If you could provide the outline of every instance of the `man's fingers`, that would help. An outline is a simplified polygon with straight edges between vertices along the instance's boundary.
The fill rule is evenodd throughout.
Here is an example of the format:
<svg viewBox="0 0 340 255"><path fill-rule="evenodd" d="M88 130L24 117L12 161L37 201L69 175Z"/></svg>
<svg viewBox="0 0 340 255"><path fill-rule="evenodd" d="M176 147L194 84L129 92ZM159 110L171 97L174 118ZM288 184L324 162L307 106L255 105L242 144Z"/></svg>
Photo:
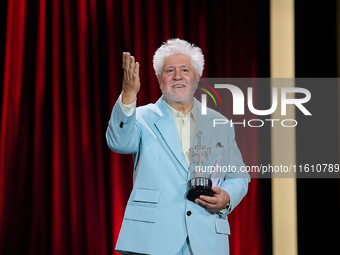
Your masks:
<svg viewBox="0 0 340 255"><path fill-rule="evenodd" d="M122 65L123 69L126 69L127 65L128 52L127 54L127 52L123 52L122 59Z"/></svg>
<svg viewBox="0 0 340 255"><path fill-rule="evenodd" d="M218 187L212 187L212 189L214 192L218 194L221 193L221 189Z"/></svg>
<svg viewBox="0 0 340 255"><path fill-rule="evenodd" d="M122 60L123 60L122 66L124 70L129 72L130 71L138 75L139 75L139 63L135 61L135 60L134 56L131 56L129 52L123 52Z"/></svg>
<svg viewBox="0 0 340 255"><path fill-rule="evenodd" d="M216 198L214 197L207 196L201 195L199 198L200 200L206 202L210 204L216 204L217 202Z"/></svg>
<svg viewBox="0 0 340 255"><path fill-rule="evenodd" d="M131 60L130 59L131 55L130 57L130 53L128 53L126 57L126 69L128 69L130 65Z"/></svg>
<svg viewBox="0 0 340 255"><path fill-rule="evenodd" d="M195 202L200 204L204 206L206 206L210 204L205 201L199 198L198 198L194 200L196 201Z"/></svg>
<svg viewBox="0 0 340 255"><path fill-rule="evenodd" d="M215 193L213 197L201 195L199 198L195 199L195 202L200 204L210 211L212 212L216 212L219 211L225 207L226 205L230 200L228 193L222 189L221 189L217 187L213 187L212 189Z"/></svg>
<svg viewBox="0 0 340 255"><path fill-rule="evenodd" d="M132 55L130 58L130 66L129 67L131 71L133 71L135 67L135 59Z"/></svg>
<svg viewBox="0 0 340 255"><path fill-rule="evenodd" d="M199 198L198 197L195 201L195 202L200 204L208 209L212 209L216 208L217 205L213 203L211 203Z"/></svg>
<svg viewBox="0 0 340 255"><path fill-rule="evenodd" d="M128 69L130 65L130 53L128 52L124 53L123 54L123 67L124 69Z"/></svg>
<svg viewBox="0 0 340 255"><path fill-rule="evenodd" d="M139 75L139 64L137 61L135 64L134 73L137 75Z"/></svg>
<svg viewBox="0 0 340 255"><path fill-rule="evenodd" d="M126 53L124 51L122 54L122 67L124 67L125 63L125 57Z"/></svg>

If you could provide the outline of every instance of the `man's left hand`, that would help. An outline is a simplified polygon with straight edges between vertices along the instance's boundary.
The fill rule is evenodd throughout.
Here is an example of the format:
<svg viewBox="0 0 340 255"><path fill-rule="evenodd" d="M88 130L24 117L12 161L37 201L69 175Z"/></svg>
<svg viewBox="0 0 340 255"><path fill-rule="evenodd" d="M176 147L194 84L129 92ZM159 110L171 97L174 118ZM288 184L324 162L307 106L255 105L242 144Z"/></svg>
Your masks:
<svg viewBox="0 0 340 255"><path fill-rule="evenodd" d="M214 190L214 195L213 197L201 195L199 198L195 199L195 202L200 204L204 206L205 208L214 213L216 213L220 211L225 208L230 201L230 199L229 195L225 190L221 189L218 187L212 187L213 192Z"/></svg>

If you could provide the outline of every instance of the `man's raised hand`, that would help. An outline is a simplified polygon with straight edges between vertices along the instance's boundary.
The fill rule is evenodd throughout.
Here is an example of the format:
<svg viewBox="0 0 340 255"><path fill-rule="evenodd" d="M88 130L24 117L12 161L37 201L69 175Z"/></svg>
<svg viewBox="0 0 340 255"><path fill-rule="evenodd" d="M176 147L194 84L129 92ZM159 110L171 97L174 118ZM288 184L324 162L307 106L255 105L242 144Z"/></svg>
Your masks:
<svg viewBox="0 0 340 255"><path fill-rule="evenodd" d="M122 67L124 71L123 80L122 100L123 104L129 104L133 103L136 99L137 94L140 88L139 67L139 63L135 61L135 57L131 56L129 52L123 52L122 59Z"/></svg>

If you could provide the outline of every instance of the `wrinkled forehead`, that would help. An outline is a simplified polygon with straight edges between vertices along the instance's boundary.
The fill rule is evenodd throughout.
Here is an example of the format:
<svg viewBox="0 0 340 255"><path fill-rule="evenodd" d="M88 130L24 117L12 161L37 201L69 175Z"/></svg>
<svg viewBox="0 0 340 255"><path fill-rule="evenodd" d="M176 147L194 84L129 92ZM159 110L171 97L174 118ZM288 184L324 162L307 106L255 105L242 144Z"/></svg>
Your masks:
<svg viewBox="0 0 340 255"><path fill-rule="evenodd" d="M171 67L181 67L194 68L192 64L192 61L190 56L181 54L175 54L177 55L172 55L164 58L163 66L162 69L166 69Z"/></svg>

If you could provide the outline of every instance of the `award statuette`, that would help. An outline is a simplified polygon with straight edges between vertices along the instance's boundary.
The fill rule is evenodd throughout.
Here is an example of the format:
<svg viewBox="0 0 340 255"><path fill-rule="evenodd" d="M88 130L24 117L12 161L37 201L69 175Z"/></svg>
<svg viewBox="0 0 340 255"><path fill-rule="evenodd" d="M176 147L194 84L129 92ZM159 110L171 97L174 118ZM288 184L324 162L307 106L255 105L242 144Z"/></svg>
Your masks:
<svg viewBox="0 0 340 255"><path fill-rule="evenodd" d="M203 163L208 160L211 153L211 148L201 145L201 139L202 133L200 130L198 133L198 144L194 148L190 148L189 151L190 160L193 160L198 166L198 171L195 171L194 177L188 181L188 188L187 199L193 202L201 195L211 196L215 195L211 188L212 186L212 181L208 178L205 177L205 173L202 170Z"/></svg>

